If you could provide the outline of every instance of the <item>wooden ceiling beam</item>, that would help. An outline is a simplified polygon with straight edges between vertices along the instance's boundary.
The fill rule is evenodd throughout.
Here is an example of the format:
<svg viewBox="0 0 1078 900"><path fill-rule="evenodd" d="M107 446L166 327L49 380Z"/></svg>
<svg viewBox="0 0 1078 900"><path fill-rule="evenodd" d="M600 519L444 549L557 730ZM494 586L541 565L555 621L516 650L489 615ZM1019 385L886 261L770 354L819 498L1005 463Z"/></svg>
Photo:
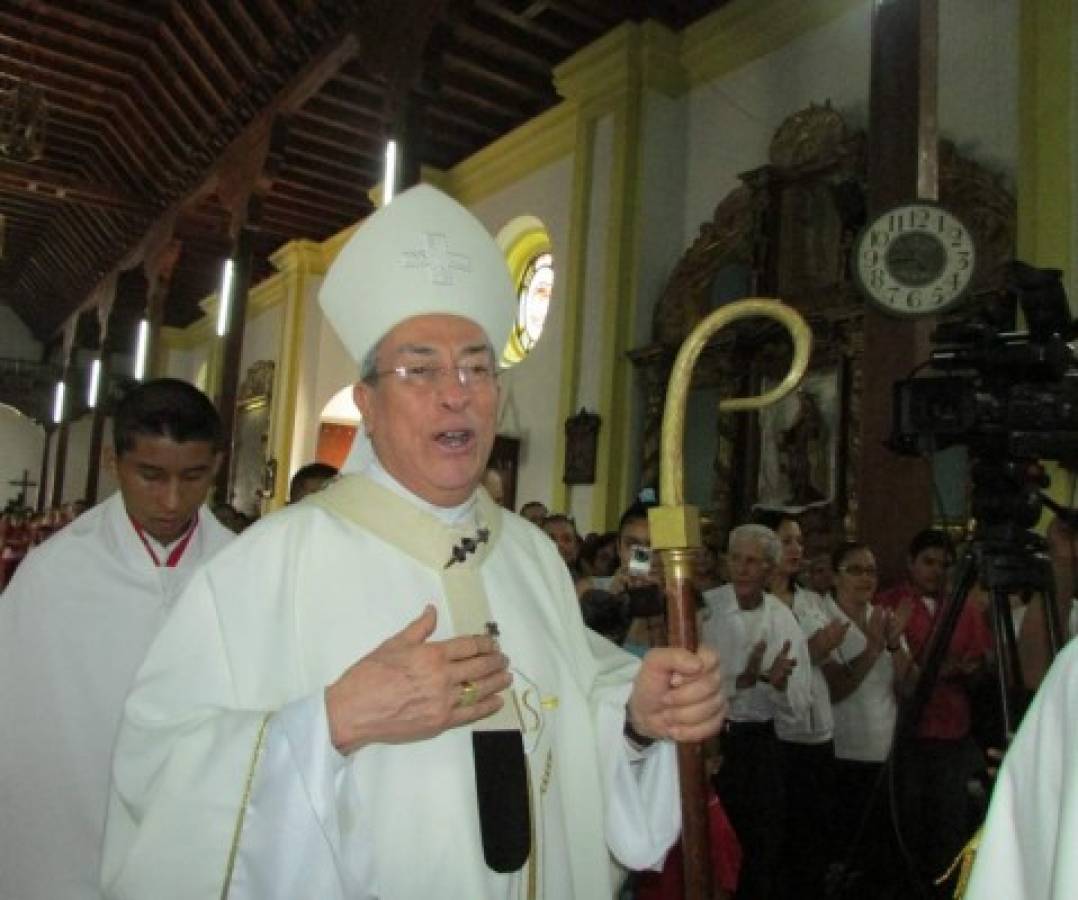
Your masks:
<svg viewBox="0 0 1078 900"><path fill-rule="evenodd" d="M273 0L255 0L256 4L263 10L267 10L269 15L272 20L272 27L276 33L288 35L292 34L294 30L291 17L283 12Z"/></svg>
<svg viewBox="0 0 1078 900"><path fill-rule="evenodd" d="M242 45L239 37L233 29L227 26L222 17L224 10L217 0L211 3L207 0L195 0L195 4L199 17L208 23L221 41L227 45L233 57L244 70L244 77L250 81L257 81L258 71L250 59L253 55L250 49Z"/></svg>
<svg viewBox="0 0 1078 900"><path fill-rule="evenodd" d="M131 24L143 30L153 31L157 18L155 14L145 12L140 4L133 4L126 0L93 0L90 4L94 9L94 18L103 15L116 22L123 21Z"/></svg>
<svg viewBox="0 0 1078 900"><path fill-rule="evenodd" d="M455 46L451 44L443 53L441 59L446 70L464 72L480 81L488 82L509 93L523 96L535 102L548 102L556 93L548 77L539 76L520 70L510 70L503 61L493 58L480 48Z"/></svg>
<svg viewBox="0 0 1078 900"><path fill-rule="evenodd" d="M381 168L383 161L382 154L371 153L368 149L370 145L356 144L346 148L337 148L313 135L309 134L294 134L288 145L287 160L290 165L294 159L306 158L314 160L316 165L323 160L327 166L342 170L342 179L347 179L352 168L356 166L372 166L377 170Z"/></svg>
<svg viewBox="0 0 1078 900"><path fill-rule="evenodd" d="M224 150L218 159L224 159L234 153L243 153L267 131L275 118L279 115L286 116L298 109L326 83L337 72L344 61L354 56L358 49L357 39L351 30L345 30L326 42L317 54L277 94ZM184 204L198 202L214 189L217 170L216 164L185 199Z"/></svg>
<svg viewBox="0 0 1078 900"><path fill-rule="evenodd" d="M31 167L29 172L24 172L22 164L0 160L0 188L13 193L63 205L71 204L84 205L105 209L111 209L136 215L151 215L154 208L100 186L61 179L46 171L38 172Z"/></svg>
<svg viewBox="0 0 1078 900"><path fill-rule="evenodd" d="M275 193L288 198L315 208L330 208L335 204L368 202L367 190L361 177L357 177L352 181L353 187L348 191L339 190L341 185L322 187L308 180L298 181L290 177L291 173L287 167L278 178Z"/></svg>
<svg viewBox="0 0 1078 900"><path fill-rule="evenodd" d="M124 39L102 35L99 40L95 40L95 31L82 28L72 28L70 22L64 27L53 26L46 19L32 14L24 14L19 10L8 7L6 11L0 10L0 29L26 45L35 47L35 55L42 48L49 45L63 47L64 57L82 60L92 56L88 64L104 66L111 71L125 71L137 65L141 48L122 49L121 44L130 42L130 34Z"/></svg>
<svg viewBox="0 0 1078 900"><path fill-rule="evenodd" d="M126 73L109 66L97 63L76 51L67 52L53 47L37 44L32 58L24 62L27 67L45 73L62 72L86 85L102 85L113 90L121 90L126 80ZM15 61L26 54L23 48L31 39L21 39L0 31L0 44L11 48L4 53ZM0 14L0 27L4 24Z"/></svg>
<svg viewBox="0 0 1078 900"><path fill-rule="evenodd" d="M322 46L289 82L284 85L249 124L234 138L220 155L217 162L207 170L197 183L172 204L164 215L173 215L186 206L199 203L217 188L223 161L243 154L258 142L278 115L285 115L298 108L322 87L358 49L358 42L352 30L346 27L324 42ZM126 252L118 254L122 263L136 265L140 256L142 239Z"/></svg>
<svg viewBox="0 0 1078 900"><path fill-rule="evenodd" d="M228 106L228 102L225 96L205 73L203 65L195 59L183 41L176 35L170 22L163 20L159 27L159 36L161 36L191 77L192 83L198 86L209 99L218 112L225 110Z"/></svg>
<svg viewBox="0 0 1078 900"><path fill-rule="evenodd" d="M253 43L257 46L259 58L264 59L271 57L273 53L273 46L258 24L251 15L244 0L228 0L228 9L235 17Z"/></svg>
<svg viewBox="0 0 1078 900"><path fill-rule="evenodd" d="M214 113L198 98L184 79L179 69L165 55L160 45L155 41L151 46L143 71L147 73L153 73L160 91L165 94L174 94L177 102L184 100L191 114L200 120L193 128L207 128L214 122ZM188 120L194 122L190 114Z"/></svg>
<svg viewBox="0 0 1078 900"><path fill-rule="evenodd" d="M461 23L469 34L469 42L480 43L472 38L476 35L483 42L497 41L504 54L509 53L525 62L530 61L540 71L548 71L552 61L559 61L572 53L577 47L577 40L561 31L547 28L532 20L525 19L505 8L499 0L475 0L473 12ZM527 48L537 48L539 53Z"/></svg>
<svg viewBox="0 0 1078 900"><path fill-rule="evenodd" d="M176 18L178 26L186 33L189 39L199 51L222 81L224 93L230 97L240 93L242 77L234 73L230 68L224 57L212 43L204 32L195 22L183 4L177 4L172 7L173 14Z"/></svg>
<svg viewBox="0 0 1078 900"><path fill-rule="evenodd" d="M97 36L103 41L114 47L129 45L129 51L137 56L144 52L150 41L151 24L141 33L132 29L131 22L123 23L105 16L89 14L85 9L80 9L69 3L62 7L36 0L8 0L12 5L21 9L28 10L30 14L42 21L55 20L70 32L78 34L89 34Z"/></svg>

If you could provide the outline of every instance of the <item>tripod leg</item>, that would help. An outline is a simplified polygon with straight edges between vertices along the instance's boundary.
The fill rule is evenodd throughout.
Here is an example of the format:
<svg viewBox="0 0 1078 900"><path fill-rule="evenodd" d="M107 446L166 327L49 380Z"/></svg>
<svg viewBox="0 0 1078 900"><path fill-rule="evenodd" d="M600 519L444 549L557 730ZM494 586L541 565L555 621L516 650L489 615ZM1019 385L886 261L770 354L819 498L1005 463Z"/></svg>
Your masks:
<svg viewBox="0 0 1078 900"><path fill-rule="evenodd" d="M914 695L900 707L898 729L903 735L911 736L915 733L921 712L937 682L940 667L947 654L958 621L977 576L977 563L971 554L961 560L952 592L938 618L926 647L918 661L921 666Z"/></svg>
<svg viewBox="0 0 1078 900"><path fill-rule="evenodd" d="M1063 642L1061 638L1062 628L1059 619L1054 576L1051 565L1045 560L1041 567L1043 572L1042 579L1041 601L1044 613L1051 659L1054 659L1061 649Z"/></svg>
<svg viewBox="0 0 1078 900"><path fill-rule="evenodd" d="M1025 684L1018 652L1014 625L1010 605L1010 599L1005 589L997 587L992 590L992 617L997 668L999 696L1005 744L1009 744L1014 734L1015 720L1012 699L1012 691L1023 689Z"/></svg>

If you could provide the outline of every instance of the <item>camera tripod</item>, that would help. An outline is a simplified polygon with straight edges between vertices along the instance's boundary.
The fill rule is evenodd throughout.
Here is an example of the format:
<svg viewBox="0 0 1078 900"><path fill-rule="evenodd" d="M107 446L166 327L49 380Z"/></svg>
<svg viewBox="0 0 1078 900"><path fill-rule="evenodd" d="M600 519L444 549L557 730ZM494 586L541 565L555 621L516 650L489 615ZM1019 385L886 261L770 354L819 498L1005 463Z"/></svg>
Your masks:
<svg viewBox="0 0 1078 900"><path fill-rule="evenodd" d="M1051 659L1061 648L1061 629L1056 602L1054 572L1046 551L1047 541L1030 530L1045 505L1070 525L1076 516L1037 490L1046 484L1031 477L1032 468L1027 461L978 461L973 470L973 511L978 521L972 538L959 560L951 590L940 611L921 660L921 670L913 694L900 704L891 750L875 784L855 838L846 851L846 863L852 859L860 843L873 806L880 801L885 790L889 795L893 830L909 878L922 896L931 896L934 889L929 887L915 864L904 837L897 794L903 765L903 751L914 738L926 703L938 683L940 670L972 589L979 584L988 591L994 643L998 697L1002 726L1001 747L1009 743L1031 692L1026 686L1010 599L1014 593L1034 593L1042 606ZM837 885L831 896L854 897L847 886Z"/></svg>
<svg viewBox="0 0 1078 900"><path fill-rule="evenodd" d="M1061 628L1055 594L1055 578L1045 539L1028 529L1038 520L1043 505L1067 520L1070 513L1038 490L1045 484L1028 473L1040 470L1026 461L996 462L978 461L974 467L973 511L978 520L972 539L960 559L949 596L940 613L922 658L922 668L912 697L900 706L889 773L895 833L911 875L917 877L902 831L895 794L904 761L903 751L915 736L922 712L939 680L940 671L971 591L979 583L988 593L995 652L997 689L1001 724L1000 747L1008 746L1033 692L1027 687L1010 600L1014 594L1036 597L1043 613L1049 658L1054 658L1061 646Z"/></svg>
<svg viewBox="0 0 1078 900"><path fill-rule="evenodd" d="M900 710L896 731L901 736L910 736L938 679L939 671L972 588L978 583L989 592L991 618L994 635L999 695L1005 741L1009 742L1016 728L1016 702L1024 701L1027 691L1018 649L1010 598L1015 593L1036 595L1041 603L1047 632L1049 654L1054 658L1061 646L1061 628L1055 594L1055 581L1045 539L1027 528L1037 521L1043 504L1067 521L1072 514L1031 485L1021 485L1017 493L1005 494L1006 479L985 476L985 470L997 476L999 467L979 465L975 472L973 507L975 516L981 513L971 541L959 562L952 588L930 637L914 696ZM1020 468L1024 463L1009 463L1004 471ZM1001 520L998 514L1010 511L1014 517Z"/></svg>

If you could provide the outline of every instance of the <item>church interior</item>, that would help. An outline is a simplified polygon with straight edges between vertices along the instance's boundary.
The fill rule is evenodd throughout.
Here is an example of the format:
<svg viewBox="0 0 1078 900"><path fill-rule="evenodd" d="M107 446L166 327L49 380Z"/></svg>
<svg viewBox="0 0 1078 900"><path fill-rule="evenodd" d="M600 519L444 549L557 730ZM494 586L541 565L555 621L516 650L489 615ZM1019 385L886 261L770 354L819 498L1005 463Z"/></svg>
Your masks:
<svg viewBox="0 0 1078 900"><path fill-rule="evenodd" d="M689 378L683 447L684 501L699 510L706 544L721 556L728 534L763 508L798 515L808 564L848 540L873 548L882 585L903 576L910 536L934 526L961 538L974 512L970 475L975 460L962 440L918 454L894 450L895 386L929 361L938 325L973 321L1004 333L1024 326L1011 263L1057 271L1073 311L1078 286L1078 0L139 0L5 0L0 22L0 508L49 528L72 504L97 505L118 489L107 461L112 407L132 384L164 375L193 383L215 401L227 446L212 499L246 525L285 506L294 473L314 461L341 467L363 422L350 396L357 367L318 306L319 287L337 253L365 218L411 185L430 183L469 209L498 241L513 280L516 323L501 345L497 436L489 465L504 507L537 503L570 521L580 537L610 533L637 497L662 497L663 425L677 352L705 318L742 298L777 298L801 315L813 337L804 375L794 392L757 411L728 410L722 403L775 388L796 354L787 332L767 318L741 318L708 339ZM890 217L917 231L917 209L956 236L950 244L923 234L904 243L914 259L886 291L870 270L875 230ZM1074 475L1047 462L1051 495L1073 507ZM432 239L425 264L453 268L452 251Z"/></svg>
<svg viewBox="0 0 1078 900"><path fill-rule="evenodd" d="M867 537L886 548L926 520L961 522L967 512L963 459L905 460L887 450L891 385L928 356L932 320L885 316L865 300L850 263L857 236L871 216L905 201L936 201L966 221L978 250L964 311L1004 304L1003 270L1012 257L1071 273L1077 250L1072 204L1076 178L1073 7L1063 0L952 0L943 4L850 0L600 3L578 0L370 3L341 0L251 0L223 5L159 0L143 4L17 0L0 15L4 62L0 132L0 422L5 500L40 509L104 497L115 487L101 461L111 397L132 379L173 374L203 387L221 406L232 443L217 495L252 518L283 505L290 474L316 457L339 465L357 424L346 390L355 373L315 303L321 276L347 234L383 200L387 142L398 148L396 186L429 181L467 205L499 239L520 290L518 326L507 338L495 468L501 470L511 506L534 500L573 516L581 533L607 530L639 489L657 486L660 424L672 356L695 324L720 305L745 296L778 297L807 317L816 342L801 396L809 397L827 435L814 443L810 493L796 497L769 431L787 431L799 413L794 400L757 414L717 414L718 400L765 387L790 355L784 337L757 321L744 323L713 339L693 380L686 450L687 493L718 537L762 502L806 506L821 534Z"/></svg>

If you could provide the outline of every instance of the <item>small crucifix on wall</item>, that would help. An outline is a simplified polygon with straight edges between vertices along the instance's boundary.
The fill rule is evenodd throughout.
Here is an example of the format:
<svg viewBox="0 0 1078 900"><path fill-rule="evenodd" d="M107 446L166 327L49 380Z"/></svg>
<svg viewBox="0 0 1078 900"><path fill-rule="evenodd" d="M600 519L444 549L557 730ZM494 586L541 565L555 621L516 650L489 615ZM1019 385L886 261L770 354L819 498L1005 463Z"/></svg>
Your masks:
<svg viewBox="0 0 1078 900"><path fill-rule="evenodd" d="M28 488L37 486L37 483L30 480L28 470L24 469L22 478L17 480L10 480L9 484L20 489L19 493L15 502L19 509L27 507L27 494Z"/></svg>

